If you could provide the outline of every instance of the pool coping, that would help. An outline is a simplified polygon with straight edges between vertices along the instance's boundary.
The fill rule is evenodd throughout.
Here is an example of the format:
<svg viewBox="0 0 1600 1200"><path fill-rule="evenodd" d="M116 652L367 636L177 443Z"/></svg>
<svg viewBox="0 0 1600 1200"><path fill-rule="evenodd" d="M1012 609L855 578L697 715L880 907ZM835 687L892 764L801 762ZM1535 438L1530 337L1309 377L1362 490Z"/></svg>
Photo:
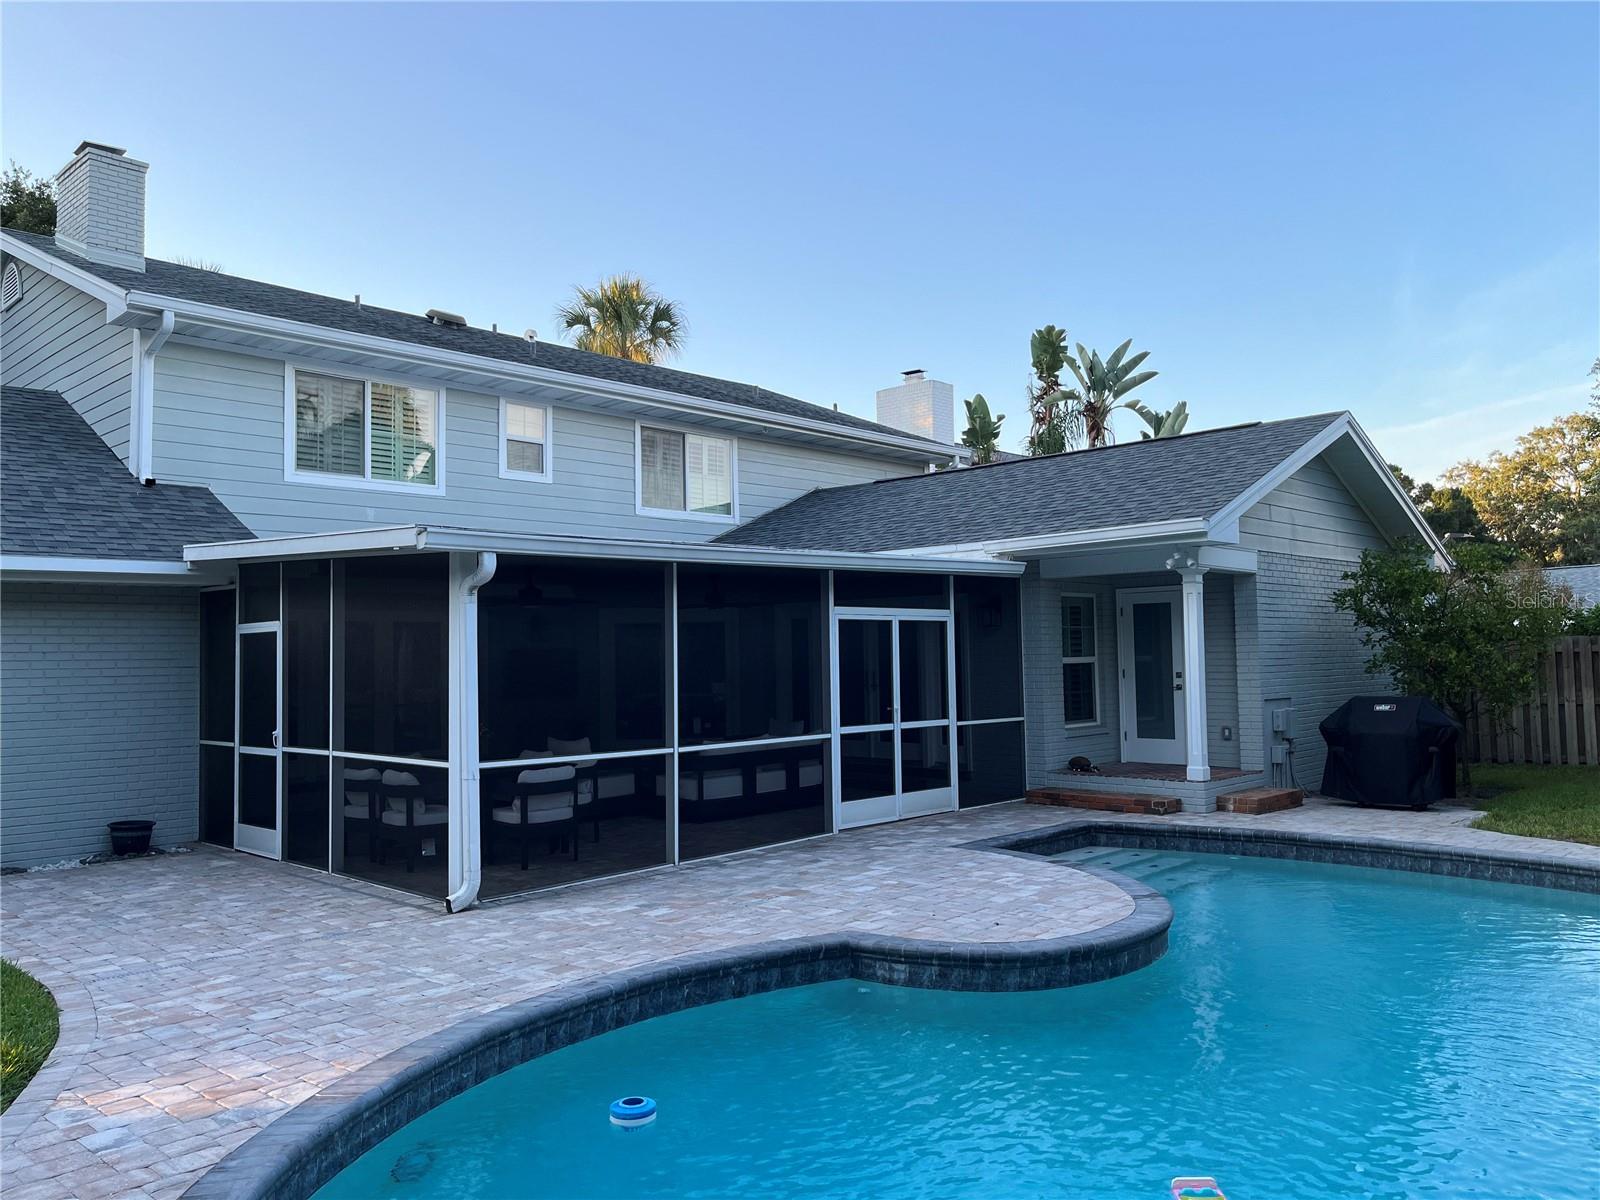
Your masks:
<svg viewBox="0 0 1600 1200"><path fill-rule="evenodd" d="M181 1194L187 1200L304 1200L355 1159L416 1118L475 1085L544 1054L637 1022L699 1006L791 987L849 979L907 987L972 991L1019 991L1065 987L1112 978L1148 965L1165 953L1173 910L1156 889L1107 869L1077 868L1113 884L1133 900L1133 912L1097 930L1050 939L997 942L960 942L849 932L768 941L674 958L564 986L449 1026L377 1059L294 1107L223 1158Z"/></svg>
<svg viewBox="0 0 1600 1200"><path fill-rule="evenodd" d="M351 1162L418 1117L480 1082L552 1051L646 1019L724 1000L847 978L897 986L976 991L1014 991L1072 986L1116 977L1152 963L1165 953L1173 909L1156 888L1090 863L1071 866L1120 887L1134 901L1133 913L1100 929L1056 939L984 943L915 939L851 932L769 941L683 956L570 984L449 1026L379 1058L296 1106L219 1161L183 1192L184 1200L305 1200ZM964 847L1035 858L1093 846L1235 854L1398 870L1600 894L1600 867L1535 852L1486 851L1435 843L1338 836L1277 829L1082 819L958 844Z"/></svg>

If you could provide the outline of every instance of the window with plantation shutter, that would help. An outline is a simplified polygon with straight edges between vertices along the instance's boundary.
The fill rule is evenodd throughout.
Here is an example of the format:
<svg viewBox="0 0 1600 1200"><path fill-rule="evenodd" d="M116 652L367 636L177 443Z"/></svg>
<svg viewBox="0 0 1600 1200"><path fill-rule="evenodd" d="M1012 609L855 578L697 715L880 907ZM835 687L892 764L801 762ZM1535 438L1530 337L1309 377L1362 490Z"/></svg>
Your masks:
<svg viewBox="0 0 1600 1200"><path fill-rule="evenodd" d="M1095 598L1087 595L1068 595L1062 597L1062 621L1061 628L1062 650L1063 710L1065 725L1085 725L1098 723L1098 671Z"/></svg>
<svg viewBox="0 0 1600 1200"><path fill-rule="evenodd" d="M438 485L439 392L400 384L343 378L313 371L293 371L293 474L298 477L333 477L380 485L392 484L431 487Z"/></svg>
<svg viewBox="0 0 1600 1200"><path fill-rule="evenodd" d="M664 429L640 425L639 433L640 510L708 517L733 517L735 513L734 479L735 473L735 444L733 439Z"/></svg>

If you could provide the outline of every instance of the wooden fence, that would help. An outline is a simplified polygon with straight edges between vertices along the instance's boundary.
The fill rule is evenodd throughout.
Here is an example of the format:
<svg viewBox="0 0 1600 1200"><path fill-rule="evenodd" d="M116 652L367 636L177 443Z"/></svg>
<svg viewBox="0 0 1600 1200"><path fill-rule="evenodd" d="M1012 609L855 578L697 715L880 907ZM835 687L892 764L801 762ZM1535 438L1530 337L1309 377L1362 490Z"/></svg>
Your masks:
<svg viewBox="0 0 1600 1200"><path fill-rule="evenodd" d="M1496 763L1531 763L1577 765L1600 765L1600 697L1596 697L1600 679L1600 637L1562 637L1540 661L1538 685L1534 694L1497 722L1478 719L1468 731L1469 752L1474 761Z"/></svg>

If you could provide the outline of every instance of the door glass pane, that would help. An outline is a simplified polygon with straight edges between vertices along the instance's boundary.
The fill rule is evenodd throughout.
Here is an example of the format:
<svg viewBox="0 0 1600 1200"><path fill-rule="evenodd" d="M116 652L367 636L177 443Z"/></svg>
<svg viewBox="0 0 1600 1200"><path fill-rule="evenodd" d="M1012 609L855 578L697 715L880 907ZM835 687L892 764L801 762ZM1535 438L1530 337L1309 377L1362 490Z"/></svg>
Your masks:
<svg viewBox="0 0 1600 1200"><path fill-rule="evenodd" d="M1175 738L1175 715L1174 668L1172 649L1172 607L1168 601L1152 603L1133 603L1132 610L1133 651L1134 660L1136 737L1169 741Z"/></svg>
<svg viewBox="0 0 1600 1200"><path fill-rule="evenodd" d="M277 825L277 756L273 754L254 754L241 752L238 756L239 776L239 800L238 823L265 829L275 829Z"/></svg>
<svg viewBox="0 0 1600 1200"><path fill-rule="evenodd" d="M841 771L841 799L846 802L890 795L895 793L895 774L894 765L895 743L893 731L843 735L840 739Z"/></svg>
<svg viewBox="0 0 1600 1200"><path fill-rule="evenodd" d="M840 727L891 723L893 719L892 621L843 620L839 622Z"/></svg>
<svg viewBox="0 0 1600 1200"><path fill-rule="evenodd" d="M240 741L242 745L266 748L273 747L273 734L277 727L277 634L269 633L244 633L239 638Z"/></svg>
<svg viewBox="0 0 1600 1200"><path fill-rule="evenodd" d="M900 718L902 722L945 719L948 715L948 699L946 665L946 625L942 622L918 621L901 621L900 627Z"/></svg>
<svg viewBox="0 0 1600 1200"><path fill-rule="evenodd" d="M950 762L949 725L945 725L901 730L901 789L906 793L949 787L951 779Z"/></svg>
<svg viewBox="0 0 1600 1200"><path fill-rule="evenodd" d="M283 755L284 791L284 832L283 855L285 860L325 870L329 870L329 760L326 756L290 754Z"/></svg>

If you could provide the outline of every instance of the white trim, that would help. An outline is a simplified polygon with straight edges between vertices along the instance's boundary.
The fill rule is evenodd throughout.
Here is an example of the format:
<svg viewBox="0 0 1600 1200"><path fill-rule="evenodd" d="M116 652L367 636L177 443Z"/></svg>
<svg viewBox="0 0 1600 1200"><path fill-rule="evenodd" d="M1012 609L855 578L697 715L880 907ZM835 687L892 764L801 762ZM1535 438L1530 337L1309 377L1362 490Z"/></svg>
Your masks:
<svg viewBox="0 0 1600 1200"><path fill-rule="evenodd" d="M1100 654L1101 615L1098 602L1100 595L1090 592L1061 591L1057 599L1062 603L1069 599L1089 601L1092 608L1093 628L1092 632L1093 654L1086 656L1074 656L1066 654L1066 645L1062 644L1061 665L1089 663L1092 667L1092 674L1094 694L1094 718L1086 721L1065 721L1065 697L1063 689L1063 729L1079 731L1101 727L1105 724L1105 715L1101 700L1100 679L1101 675ZM1058 603L1057 620L1063 615Z"/></svg>
<svg viewBox="0 0 1600 1200"><path fill-rule="evenodd" d="M1073 546L1162 540L1204 539L1209 528L1205 519L1184 518L1173 520L1107 527L1061 533L1051 533L964 543L922 546L882 552L885 557L900 555L1023 554Z"/></svg>
<svg viewBox="0 0 1600 1200"><path fill-rule="evenodd" d="M1180 567L1183 632L1183 649L1185 669L1184 691L1186 758L1186 776L1189 782L1208 782L1211 777L1209 761L1205 647L1204 592L1203 584L1205 568L1195 565Z"/></svg>
<svg viewBox="0 0 1600 1200"><path fill-rule="evenodd" d="M895 573L1021 576L1026 564L1007 560L917 558L842 551L802 551L663 540L602 539L567 535L523 534L419 525L400 525L326 533L196 544L185 547L185 560L191 563L318 557L382 551L490 550L521 555L696 563L766 565L805 568L862 569ZM938 613L942 609L915 610Z"/></svg>
<svg viewBox="0 0 1600 1200"><path fill-rule="evenodd" d="M101 278L71 264L39 251L9 234L0 231L0 249L35 268L102 302L106 307L106 321L110 323L122 317L128 310L128 293Z"/></svg>
<svg viewBox="0 0 1600 1200"><path fill-rule="evenodd" d="M329 751L330 756L348 761L378 762L388 765L404 765L438 769L449 769L450 763L445 760L428 760L378 754L359 753L353 751L333 749Z"/></svg>
<svg viewBox="0 0 1600 1200"><path fill-rule="evenodd" d="M135 575L172 577L200 582L201 578L188 562L177 562L162 560L110 559L5 554L0 556L0 572L35 574L121 576Z"/></svg>
<svg viewBox="0 0 1600 1200"><path fill-rule="evenodd" d="M172 310L163 310L157 330L151 333L140 330L134 331L138 355L134 389L130 402L129 460L135 476L143 483L154 482L153 457L153 441L155 398L155 358L172 334L175 319Z"/></svg>
<svg viewBox="0 0 1600 1200"><path fill-rule="evenodd" d="M389 374L377 375L329 364L319 364L285 359L284 364L284 480L291 483L396 493L404 495L445 495L446 386L436 381L409 380ZM363 473L361 477L303 470L298 467L296 453L296 374L299 370L363 385ZM372 439L371 434L372 388L375 383L429 392L434 395L434 480L431 484L372 479Z"/></svg>
<svg viewBox="0 0 1600 1200"><path fill-rule="evenodd" d="M651 757L664 757L670 755L672 747L666 744L661 747L637 750L586 753L556 756L556 755L496 760L479 763L483 770L556 766L576 763L586 763L600 761L612 761Z"/></svg>
<svg viewBox="0 0 1600 1200"><path fill-rule="evenodd" d="M284 678L282 614L282 575L279 571L279 619L235 624L235 666L233 846L235 850L277 860L282 858L283 826L284 816L282 731L284 723ZM271 636L274 642L275 676L275 715L270 748L244 744L242 737L242 643L245 637ZM274 764L274 826L269 828L243 822L241 818L241 762L244 755L273 758Z"/></svg>
<svg viewBox="0 0 1600 1200"><path fill-rule="evenodd" d="M634 419L634 471L636 515L705 522L723 525L737 525L740 521L739 478L738 465L739 452L738 438L730 433L678 426L652 420ZM646 426L664 432L679 434L685 438L696 437L726 441L729 447L730 495L731 514L717 514L687 510L688 467L687 444L684 457L685 510L663 509L645 506L642 495L642 429Z"/></svg>
<svg viewBox="0 0 1600 1200"><path fill-rule="evenodd" d="M548 483L553 481L554 408L549 404L522 397L512 397L501 395L499 399L498 474L500 478L525 482ZM544 437L542 442L519 436L512 439L508 426L508 407L512 404L544 411ZM543 469L540 473L515 470L507 466L508 443L513 440L542 446Z"/></svg>
<svg viewBox="0 0 1600 1200"><path fill-rule="evenodd" d="M831 736L827 731L819 733L780 737L757 738L704 744L684 744L680 742L679 749L681 754L686 755L706 751L718 751L730 749L758 749L768 747L781 747L824 742Z"/></svg>
<svg viewBox="0 0 1600 1200"><path fill-rule="evenodd" d="M1025 722L1027 718L1022 716L1016 717L968 719L956 720L957 729L979 726Z"/></svg>

